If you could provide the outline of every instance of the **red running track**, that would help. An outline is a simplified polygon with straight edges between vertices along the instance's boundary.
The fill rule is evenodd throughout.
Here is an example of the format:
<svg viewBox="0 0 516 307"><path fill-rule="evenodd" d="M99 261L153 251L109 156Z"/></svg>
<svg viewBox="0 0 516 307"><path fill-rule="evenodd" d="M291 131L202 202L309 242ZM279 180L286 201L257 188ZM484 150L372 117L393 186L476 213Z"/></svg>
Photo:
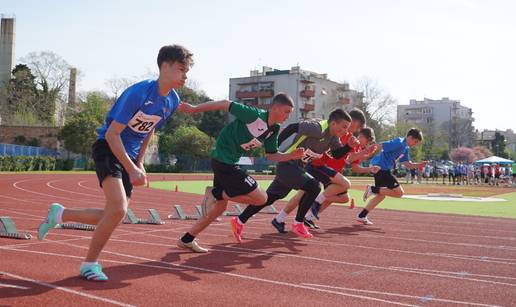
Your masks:
<svg viewBox="0 0 516 307"><path fill-rule="evenodd" d="M413 305L428 306L462 305L475 306L516 306L516 220L511 219L476 217L377 210L370 217L377 223L371 227L354 224L355 210L334 206L325 212L320 222L321 228L312 240L301 240L291 234L281 235L276 233L270 224L271 215L259 214L246 225L243 244L235 244L226 217L211 226L198 239L212 251L203 255L189 253L175 247L175 242L193 221L167 221L166 225L120 225L100 257L110 280L106 283L87 282L78 277L78 267L88 248L91 231L53 230L44 242L0 239L0 305L95 305L246 306L351 306ZM94 175L38 175L0 175L0 216L11 216L20 231L30 232L36 238L37 227L51 202L58 202L68 207L103 207L103 198ZM170 213L173 204L182 204L189 213L202 198L198 195L139 188L135 192L131 207L139 217L146 214L146 208L155 208L163 217Z"/></svg>

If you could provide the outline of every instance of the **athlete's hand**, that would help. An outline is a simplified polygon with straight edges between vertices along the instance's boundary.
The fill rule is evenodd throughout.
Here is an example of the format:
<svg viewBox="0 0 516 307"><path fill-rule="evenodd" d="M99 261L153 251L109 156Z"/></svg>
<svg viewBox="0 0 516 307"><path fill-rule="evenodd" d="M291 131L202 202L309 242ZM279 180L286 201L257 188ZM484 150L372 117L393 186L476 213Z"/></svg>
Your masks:
<svg viewBox="0 0 516 307"><path fill-rule="evenodd" d="M420 163L419 164L419 170L420 168L421 172L428 163L428 161L424 161Z"/></svg>
<svg viewBox="0 0 516 307"><path fill-rule="evenodd" d="M353 136L348 140L347 145L352 148L356 147L360 145L360 141L355 137Z"/></svg>
<svg viewBox="0 0 516 307"><path fill-rule="evenodd" d="M196 107L196 106L190 104L185 102L183 102L178 106L177 110L184 113L195 113Z"/></svg>
<svg viewBox="0 0 516 307"><path fill-rule="evenodd" d="M372 144L367 147L366 146L367 156L371 156L372 155L378 150L379 146L378 144Z"/></svg>
<svg viewBox="0 0 516 307"><path fill-rule="evenodd" d="M372 166L371 168L370 166L370 171L372 174L376 174L377 172L381 170L382 169L378 166Z"/></svg>
<svg viewBox="0 0 516 307"><path fill-rule="evenodd" d="M146 172L143 162L139 162L136 164L139 169L146 175Z"/></svg>
<svg viewBox="0 0 516 307"><path fill-rule="evenodd" d="M302 158L304 156L305 152L304 148L297 148L292 152L290 154L291 160L298 160Z"/></svg>
<svg viewBox="0 0 516 307"><path fill-rule="evenodd" d="M132 170L133 171L128 172L131 183L135 186L140 186L145 185L147 181L147 177L144 171L137 167Z"/></svg>

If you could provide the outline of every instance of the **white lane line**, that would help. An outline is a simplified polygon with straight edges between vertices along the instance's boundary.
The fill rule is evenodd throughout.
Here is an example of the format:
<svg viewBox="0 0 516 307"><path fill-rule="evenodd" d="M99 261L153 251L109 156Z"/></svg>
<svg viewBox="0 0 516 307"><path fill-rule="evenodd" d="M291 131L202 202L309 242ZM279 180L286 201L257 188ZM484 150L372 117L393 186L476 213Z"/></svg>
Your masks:
<svg viewBox="0 0 516 307"><path fill-rule="evenodd" d="M12 288L16 289L27 290L31 288L15 285L3 283L0 283L0 289L1 287L6 288Z"/></svg>
<svg viewBox="0 0 516 307"><path fill-rule="evenodd" d="M499 305L484 304L471 302L453 300L449 299L443 299L432 297L433 298L425 297L395 293L378 291L357 289L353 288L341 287L317 284L305 283L301 283L304 285L332 289L358 292L370 294L375 294L389 296L393 296L407 298L416 299L421 301L422 298L427 298L427 301L431 301L457 304L474 306L493 307L499 307Z"/></svg>
<svg viewBox="0 0 516 307"><path fill-rule="evenodd" d="M103 302L108 303L115 305L127 307L132 307L136 305L128 304L118 301L98 296L86 293L55 285L42 281L35 280L30 278L17 275L5 272L0 272L4 275L14 278L26 281L42 286L62 291L76 295Z"/></svg>
<svg viewBox="0 0 516 307"><path fill-rule="evenodd" d="M153 266L153 267L166 270L182 270L186 269L204 272L214 273L236 278L261 282L283 286L314 291L319 292L360 299L385 303L402 306L414 306L413 304L409 304L361 295L351 294L308 286L286 282L244 275L214 270L212 269L198 267L194 266L170 263L148 258L125 254L105 251L103 252L134 259L162 264L166 266ZM22 252L33 253L57 256L69 257L69 255L23 250L12 249L0 247L0 249L8 250L16 252ZM148 267L151 265L147 265L138 263L129 263L131 265ZM110 261L114 263L119 261ZM120 261L120 263L128 263L124 262ZM132 306L130 305L122 305L125 306ZM52 285L48 286L57 287Z"/></svg>
<svg viewBox="0 0 516 307"><path fill-rule="evenodd" d="M355 266L369 269L380 270L409 273L410 274L422 275L445 278L446 279L456 279L464 281L501 285L512 287L516 287L516 284L504 282L488 280L456 275L449 275L445 274L421 271L418 271L419 268L408 268L389 266L371 265L367 264L328 259L315 257L292 254L280 252L277 252L277 255L307 260L338 264L349 266ZM54 241L55 243L78 248L83 249L89 249L86 247L67 243L63 243L59 241ZM102 251L105 253L129 257L133 257L130 255L108 251ZM258 249L247 249L253 251L262 251ZM229 249L234 247L225 247ZM496 279L496 276L491 277Z"/></svg>

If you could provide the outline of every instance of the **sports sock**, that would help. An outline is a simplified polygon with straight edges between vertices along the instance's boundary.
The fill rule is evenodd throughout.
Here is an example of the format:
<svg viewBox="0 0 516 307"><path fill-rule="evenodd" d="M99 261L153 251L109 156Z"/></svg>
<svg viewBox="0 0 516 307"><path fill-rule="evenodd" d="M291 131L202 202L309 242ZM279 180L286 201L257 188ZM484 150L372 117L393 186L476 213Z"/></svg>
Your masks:
<svg viewBox="0 0 516 307"><path fill-rule="evenodd" d="M96 265L99 263L97 262L82 262L80 268L83 269L83 268L91 266Z"/></svg>
<svg viewBox="0 0 516 307"><path fill-rule="evenodd" d="M305 219L310 220L308 221L312 221L315 217L311 211L310 211L305 215Z"/></svg>
<svg viewBox="0 0 516 307"><path fill-rule="evenodd" d="M278 215L277 215L275 219L280 223L286 222L285 221L285 220L288 215L284 210L281 210Z"/></svg>
<svg viewBox="0 0 516 307"><path fill-rule="evenodd" d="M182 242L185 243L191 243L195 238L196 237L187 232L181 239Z"/></svg>
<svg viewBox="0 0 516 307"><path fill-rule="evenodd" d="M63 222L62 217L64 209L64 207L59 207L55 214L55 222L58 224L62 224Z"/></svg>
<svg viewBox="0 0 516 307"><path fill-rule="evenodd" d="M359 214L358 217L361 218L365 218L369 212L367 209L363 209Z"/></svg>
<svg viewBox="0 0 516 307"><path fill-rule="evenodd" d="M244 224L240 219L238 216L237 219L236 218L238 224L240 225L244 225Z"/></svg>
<svg viewBox="0 0 516 307"><path fill-rule="evenodd" d="M322 192L316 197L315 201L319 203L320 204L322 204L325 200L326 199L323 192Z"/></svg>

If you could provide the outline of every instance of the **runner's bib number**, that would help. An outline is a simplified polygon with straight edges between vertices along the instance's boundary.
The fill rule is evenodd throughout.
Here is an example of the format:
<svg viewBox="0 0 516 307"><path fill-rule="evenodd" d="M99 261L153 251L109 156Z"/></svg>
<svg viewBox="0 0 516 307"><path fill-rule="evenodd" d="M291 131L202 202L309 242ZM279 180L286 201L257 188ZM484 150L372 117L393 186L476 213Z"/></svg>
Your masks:
<svg viewBox="0 0 516 307"><path fill-rule="evenodd" d="M150 115L143 113L140 109L133 117L128 123L128 127L135 132L140 133L147 133L151 131L162 118L160 116L156 115Z"/></svg>

